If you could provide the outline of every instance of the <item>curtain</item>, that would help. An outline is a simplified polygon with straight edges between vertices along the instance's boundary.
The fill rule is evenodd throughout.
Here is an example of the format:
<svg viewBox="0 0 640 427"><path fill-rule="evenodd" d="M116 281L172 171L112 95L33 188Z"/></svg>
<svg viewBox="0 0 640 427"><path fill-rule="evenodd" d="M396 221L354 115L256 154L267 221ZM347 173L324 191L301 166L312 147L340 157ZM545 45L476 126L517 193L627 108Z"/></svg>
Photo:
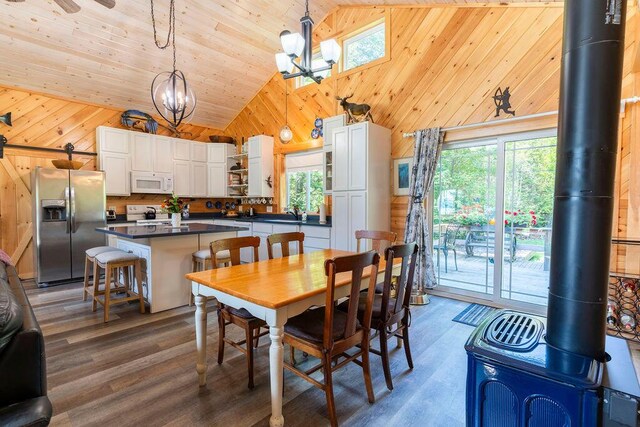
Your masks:
<svg viewBox="0 0 640 427"><path fill-rule="evenodd" d="M413 159L413 166L410 179L410 197L405 228L405 242L417 242L419 249L415 273L416 291L420 292L427 288L433 288L437 285L433 261L430 231L425 208L425 200L428 195L433 183L441 150L444 135L438 127L416 131L415 137L415 149Z"/></svg>

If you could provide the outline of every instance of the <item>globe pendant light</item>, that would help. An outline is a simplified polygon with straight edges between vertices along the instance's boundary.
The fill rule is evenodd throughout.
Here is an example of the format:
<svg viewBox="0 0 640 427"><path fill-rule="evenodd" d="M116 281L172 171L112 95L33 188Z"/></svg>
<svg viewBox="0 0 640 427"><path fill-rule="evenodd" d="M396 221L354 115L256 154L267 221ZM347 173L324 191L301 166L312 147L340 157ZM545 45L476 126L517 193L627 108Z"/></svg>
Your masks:
<svg viewBox="0 0 640 427"><path fill-rule="evenodd" d="M176 32L175 23L175 0L170 0L169 21L169 29L166 42L162 44L158 42L157 35L154 11L153 0L151 0L151 13L155 43L158 48L164 50L171 44L173 52L173 67L172 71L162 72L157 75L153 80L151 87L151 95L154 106L162 118L166 120L174 133L179 134L177 127L186 119L190 119L195 110L196 102L196 95L188 84L184 73L176 68L176 51L175 36Z"/></svg>
<svg viewBox="0 0 640 427"><path fill-rule="evenodd" d="M312 36L314 23L309 14L308 0L305 3L306 9L305 14L300 20L302 27L302 34L298 33L292 33L286 29L279 34L284 52L277 53L275 56L277 68L285 80L301 76L309 78L318 83L327 76L333 65L338 62L341 54L341 48L334 38L320 43L320 51L322 59L313 60ZM299 71L294 73L294 67ZM298 62L295 61L299 58Z"/></svg>
<svg viewBox="0 0 640 427"><path fill-rule="evenodd" d="M284 144L288 143L292 140L293 136L292 132L288 125L287 115L288 111L288 89L286 81L285 84L285 125L281 129L279 135L280 141Z"/></svg>

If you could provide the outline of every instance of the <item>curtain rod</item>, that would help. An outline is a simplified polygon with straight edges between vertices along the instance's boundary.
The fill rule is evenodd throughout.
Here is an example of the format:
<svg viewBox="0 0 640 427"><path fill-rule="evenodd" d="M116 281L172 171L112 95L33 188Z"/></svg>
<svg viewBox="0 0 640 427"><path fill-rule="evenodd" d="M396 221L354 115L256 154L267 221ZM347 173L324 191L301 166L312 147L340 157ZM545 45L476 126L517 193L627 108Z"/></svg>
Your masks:
<svg viewBox="0 0 640 427"><path fill-rule="evenodd" d="M445 132L458 130L469 129L493 125L496 125L514 122L529 119L555 115L559 112L557 110L548 112L538 113L522 116L484 122L442 128L441 130ZM633 96L635 97L626 98L621 100L621 111L623 113L627 104L634 104L640 102L640 96ZM415 137L416 132L410 132L406 133L403 133L403 138L411 138Z"/></svg>

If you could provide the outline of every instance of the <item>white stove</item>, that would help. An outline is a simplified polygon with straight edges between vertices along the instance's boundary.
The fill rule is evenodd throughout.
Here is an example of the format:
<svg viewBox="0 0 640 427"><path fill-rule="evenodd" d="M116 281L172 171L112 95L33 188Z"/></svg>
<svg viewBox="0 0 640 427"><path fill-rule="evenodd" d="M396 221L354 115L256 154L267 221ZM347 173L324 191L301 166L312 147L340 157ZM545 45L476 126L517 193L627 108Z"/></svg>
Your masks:
<svg viewBox="0 0 640 427"><path fill-rule="evenodd" d="M149 204L150 205L126 205L126 217L127 221L136 221L137 224L146 225L168 224L172 222L171 221L168 213L161 212L161 206ZM150 220L145 219L145 213L150 210L150 208L156 208L156 219Z"/></svg>

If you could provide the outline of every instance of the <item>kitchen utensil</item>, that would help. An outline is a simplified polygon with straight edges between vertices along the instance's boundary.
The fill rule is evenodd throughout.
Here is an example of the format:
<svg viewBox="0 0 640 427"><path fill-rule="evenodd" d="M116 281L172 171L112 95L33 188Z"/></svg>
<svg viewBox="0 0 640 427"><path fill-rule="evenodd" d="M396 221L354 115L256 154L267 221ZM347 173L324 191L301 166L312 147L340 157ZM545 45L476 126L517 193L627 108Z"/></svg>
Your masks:
<svg viewBox="0 0 640 427"><path fill-rule="evenodd" d="M225 205L225 209L228 210L230 209L230 202L226 202Z"/></svg>
<svg viewBox="0 0 640 427"><path fill-rule="evenodd" d="M221 209L222 207L222 203L220 201L216 201L215 204L215 208L217 209Z"/></svg>
<svg viewBox="0 0 640 427"><path fill-rule="evenodd" d="M209 138L210 141L216 143L235 143L235 139L233 137L218 135L210 135Z"/></svg>
<svg viewBox="0 0 640 427"><path fill-rule="evenodd" d="M206 204L205 204L208 209L212 209L213 207L213 202L209 201L207 201Z"/></svg>
<svg viewBox="0 0 640 427"><path fill-rule="evenodd" d="M236 203L234 202L233 201L230 205L230 209L233 210L235 210L236 206Z"/></svg>
<svg viewBox="0 0 640 427"><path fill-rule="evenodd" d="M85 164L81 161L61 159L54 159L56 160L52 160L52 164L58 169L77 170L78 170Z"/></svg>
<svg viewBox="0 0 640 427"><path fill-rule="evenodd" d="M266 204L267 202L266 198L262 198L261 201L262 204Z"/></svg>
<svg viewBox="0 0 640 427"><path fill-rule="evenodd" d="M151 210L146 211L144 215L146 220L152 220L156 219L156 210L154 207L148 206L146 207Z"/></svg>

